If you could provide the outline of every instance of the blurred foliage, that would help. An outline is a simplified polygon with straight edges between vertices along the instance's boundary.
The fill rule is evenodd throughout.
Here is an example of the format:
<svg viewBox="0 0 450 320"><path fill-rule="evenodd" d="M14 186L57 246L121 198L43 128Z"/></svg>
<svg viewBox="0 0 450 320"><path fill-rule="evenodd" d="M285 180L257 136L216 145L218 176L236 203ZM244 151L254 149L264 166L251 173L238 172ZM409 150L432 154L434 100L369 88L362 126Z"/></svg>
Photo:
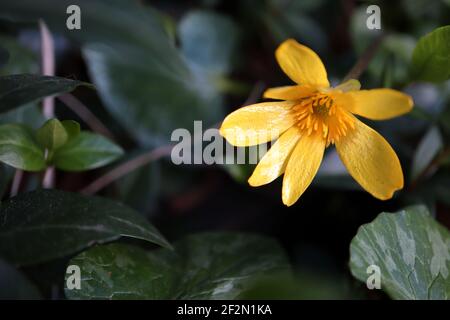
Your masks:
<svg viewBox="0 0 450 320"><path fill-rule="evenodd" d="M450 183L450 59L449 36L450 6L449 0L377 1L203 0L181 1L80 0L0 1L0 161L0 222L0 298L55 298L53 288L58 287L56 298L218 298L332 299L387 298L382 293L368 290L364 285L367 275L365 265L382 256L383 288L391 298L448 299L445 271L449 269ZM192 131L194 120L203 120L203 130L220 123L225 114L245 104L260 102L264 88L289 84L274 60L274 50L282 40L293 38L317 51L326 65L331 84L338 85L365 50L382 35L383 40L360 80L364 88L390 87L410 93L416 103L413 112L396 120L367 123L384 135L398 153L404 171L405 186L391 201L381 202L364 193L345 170L335 150L328 150L313 185L293 208L282 208L278 181L255 190L245 183L255 166L240 164L176 166L164 158L136 168L99 192L107 199L76 194L104 174L111 174L113 160L118 169L157 147L170 144L171 134L178 127ZM46 125L40 106L42 98L71 91L113 134L107 138L100 135L71 108L57 102L55 119ZM55 40L56 77L41 77L39 19L46 22ZM62 288L66 266L76 262L89 277L83 278L81 292ZM43 170L49 165L57 165L56 188L72 192L37 190L43 175L29 172ZM67 5L76 3L81 9L81 30L67 30ZM381 7L382 30L369 30L366 26L368 4ZM19 182L19 196L9 199L17 174L10 166L26 170ZM411 255L401 247L415 248L417 268L411 268ZM173 240L175 250L148 248L147 242L168 247ZM426 204L431 215L422 207L406 207L413 204ZM91 246L120 239L119 243ZM34 267L44 274L36 276ZM428 270L423 263L435 266ZM52 160L47 155L52 149Z"/></svg>

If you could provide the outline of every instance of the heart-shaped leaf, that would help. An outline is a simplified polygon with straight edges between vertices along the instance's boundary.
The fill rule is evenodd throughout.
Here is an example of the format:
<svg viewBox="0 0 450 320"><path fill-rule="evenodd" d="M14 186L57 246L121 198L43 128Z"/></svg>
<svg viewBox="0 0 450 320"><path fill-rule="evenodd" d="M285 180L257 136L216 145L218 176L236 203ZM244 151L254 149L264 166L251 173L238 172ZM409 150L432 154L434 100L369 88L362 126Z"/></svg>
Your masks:
<svg viewBox="0 0 450 320"><path fill-rule="evenodd" d="M140 239L166 247L171 247L161 234L137 212L123 205L104 198L88 197L77 194L54 190L39 190L27 193L23 193L3 202L0 208L0 256L13 263L21 265L34 264L69 255L97 243L102 243L112 241L122 237L126 237Z"/></svg>
<svg viewBox="0 0 450 320"><path fill-rule="evenodd" d="M355 277L364 282L379 268L381 289L385 290L393 299L450 299L450 235L447 229L435 221L424 206L413 206L396 213L382 213L371 223L361 226L351 243L350 250L351 257L350 264L351 272Z"/></svg>
<svg viewBox="0 0 450 320"><path fill-rule="evenodd" d="M69 171L82 171L97 168L108 164L119 158L123 154L123 150L118 146L106 138L101 135L83 131L70 140L60 148L56 150L53 159L54 165L59 169Z"/></svg>
<svg viewBox="0 0 450 320"><path fill-rule="evenodd" d="M430 33L422 37L418 42L413 52L412 61L412 73L415 79L419 80L435 82L442 82L450 78L450 70L449 66L450 56L450 24L436 29Z"/></svg>
<svg viewBox="0 0 450 320"><path fill-rule="evenodd" d="M80 81L57 77L27 74L19 74L15 75L0 76L0 113L8 111L28 103L36 101L45 97L71 91L82 85L91 86L88 84Z"/></svg>
<svg viewBox="0 0 450 320"><path fill-rule="evenodd" d="M237 297L255 277L274 272L279 272L289 270L287 260L281 247L271 239L254 235L227 233L206 233L189 236L177 242L174 251L163 249L152 251L146 251L136 247L118 244L95 247L78 255L70 261L70 265L78 265L81 270L81 290L66 290L66 297L73 299L232 299Z"/></svg>
<svg viewBox="0 0 450 320"><path fill-rule="evenodd" d="M43 149L38 144L34 137L33 132L28 127L17 124L6 124L4 125L0 125L0 161L5 163L15 168L30 171L41 171L46 167Z"/></svg>

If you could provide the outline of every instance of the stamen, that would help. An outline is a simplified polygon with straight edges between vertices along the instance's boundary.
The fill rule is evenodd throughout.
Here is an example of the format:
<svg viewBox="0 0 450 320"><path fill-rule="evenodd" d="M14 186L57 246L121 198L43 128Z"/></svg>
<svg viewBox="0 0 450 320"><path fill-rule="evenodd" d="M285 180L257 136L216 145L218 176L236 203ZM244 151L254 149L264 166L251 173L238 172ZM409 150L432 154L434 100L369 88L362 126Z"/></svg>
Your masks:
<svg viewBox="0 0 450 320"><path fill-rule="evenodd" d="M317 93L312 96L300 99L296 105L292 109L299 128L307 135L311 135L313 131L316 132L321 132L322 138L326 140L326 145L334 144L339 141L340 137L347 136L349 131L355 128L354 119L347 111L335 103L332 94Z"/></svg>

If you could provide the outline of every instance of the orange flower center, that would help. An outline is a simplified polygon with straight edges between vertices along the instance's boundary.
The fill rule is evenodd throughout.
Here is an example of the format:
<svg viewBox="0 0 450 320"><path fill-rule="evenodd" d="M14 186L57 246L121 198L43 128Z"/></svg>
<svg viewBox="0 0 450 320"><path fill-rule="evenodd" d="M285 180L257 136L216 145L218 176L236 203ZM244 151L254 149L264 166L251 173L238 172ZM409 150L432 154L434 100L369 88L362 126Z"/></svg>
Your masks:
<svg viewBox="0 0 450 320"><path fill-rule="evenodd" d="M296 125L301 129L303 134L309 135L313 134L320 134L321 138L326 139L327 146L338 141L342 136L346 136L349 131L355 127L355 120L351 114L343 108L339 106L331 93L317 93L313 95L299 100L297 104L293 107L293 115L297 121Z"/></svg>

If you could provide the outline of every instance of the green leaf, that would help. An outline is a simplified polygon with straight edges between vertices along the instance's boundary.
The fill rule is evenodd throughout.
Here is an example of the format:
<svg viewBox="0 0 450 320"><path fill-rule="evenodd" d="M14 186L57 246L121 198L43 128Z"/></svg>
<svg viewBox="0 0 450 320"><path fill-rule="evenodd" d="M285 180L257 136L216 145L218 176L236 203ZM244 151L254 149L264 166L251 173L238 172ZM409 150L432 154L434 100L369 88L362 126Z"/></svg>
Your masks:
<svg viewBox="0 0 450 320"><path fill-rule="evenodd" d="M22 74L25 73L39 73L38 57L29 49L20 44L15 38L3 35L0 35L0 42L2 46L9 52L9 58L5 65L0 68L0 75Z"/></svg>
<svg viewBox="0 0 450 320"><path fill-rule="evenodd" d="M15 264L24 265L34 264L70 255L95 244L113 241L122 237L140 239L166 247L171 247L161 234L137 212L123 205L104 198L83 196L78 194L46 189L21 194L3 202L0 208L0 256Z"/></svg>
<svg viewBox="0 0 450 320"><path fill-rule="evenodd" d="M10 54L8 62L0 70L0 75L5 75L29 73L39 73L38 57L31 51L22 45L14 38L0 35L0 42ZM28 125L36 130L45 120L40 109L37 104L37 102L33 102L16 109L11 110L0 115L0 124L11 123L20 123Z"/></svg>
<svg viewBox="0 0 450 320"><path fill-rule="evenodd" d="M61 123L65 130L68 136L68 140L70 140L76 137L80 132L80 124L77 122L73 120L62 120Z"/></svg>
<svg viewBox="0 0 450 320"><path fill-rule="evenodd" d="M417 178L431 162L440 151L443 147L443 139L438 127L433 125L426 133L419 143L419 144L414 154L413 158L411 178L413 180Z"/></svg>
<svg viewBox="0 0 450 320"><path fill-rule="evenodd" d="M204 69L211 73L222 74L230 72L233 55L237 47L238 41L238 29L231 19L223 15L207 11L196 10L190 12L183 17L178 26L178 30L182 52L187 59L196 66Z"/></svg>
<svg viewBox="0 0 450 320"><path fill-rule="evenodd" d="M366 273L368 266L375 265L380 268L381 276L381 288L385 291L394 299L450 299L450 235L447 229L435 221L424 206L412 206L396 213L382 213L372 222L360 227L357 234L353 239L350 246L350 266L352 274L361 281L366 282L370 274Z"/></svg>
<svg viewBox="0 0 450 320"><path fill-rule="evenodd" d="M90 74L99 91L100 96L110 112L143 146L154 146L167 143L174 128L182 128L193 129L193 120L202 119L206 125L211 125L216 117L208 117L209 114L220 114L215 107L216 103L203 103L203 98L195 92L200 89L200 85L196 89L197 81L184 65L179 66L180 70L174 72L162 65L159 57L150 58L144 48L137 48L124 46L117 49L98 44L84 46L83 53L89 67ZM205 89L204 95L210 95ZM179 64L174 60L174 65Z"/></svg>
<svg viewBox="0 0 450 320"><path fill-rule="evenodd" d="M71 299L235 299L255 277L274 272L280 272L289 269L287 261L283 251L277 243L270 239L261 236L229 233L204 233L190 236L177 242L174 252L164 249L153 251L146 251L136 247L118 244L95 247L82 253L71 260L70 264L78 265L81 269L82 278L81 283L81 290L66 290L66 296Z"/></svg>
<svg viewBox="0 0 450 320"><path fill-rule="evenodd" d="M15 168L30 171L39 171L45 169L45 160L43 151L35 140L33 134L29 128L19 124L6 124L4 125L0 125L0 161Z"/></svg>
<svg viewBox="0 0 450 320"><path fill-rule="evenodd" d="M80 85L89 85L89 84L74 80L58 77L27 74L19 74L15 75L0 76L0 113L6 112L28 103L33 102L48 96L68 92L73 90Z"/></svg>
<svg viewBox="0 0 450 320"><path fill-rule="evenodd" d="M420 80L434 82L442 82L450 78L450 24L436 29L430 33L422 37L418 42L413 52L412 61L412 74L415 79Z"/></svg>
<svg viewBox="0 0 450 320"><path fill-rule="evenodd" d="M40 128L38 129L36 134L37 140L43 148L48 148L46 149L53 150L59 148L65 144L68 139L68 135L64 127L58 119L50 119Z"/></svg>
<svg viewBox="0 0 450 320"><path fill-rule="evenodd" d="M53 162L58 169L69 171L82 171L97 168L108 164L116 160L123 154L123 150L118 146L106 138L101 135L83 131L67 142L64 146L56 150L53 158Z"/></svg>
<svg viewBox="0 0 450 320"><path fill-rule="evenodd" d="M24 299L28 300L33 299L41 299L42 297L37 289L22 273L6 262L0 259L0 300L19 300Z"/></svg>

